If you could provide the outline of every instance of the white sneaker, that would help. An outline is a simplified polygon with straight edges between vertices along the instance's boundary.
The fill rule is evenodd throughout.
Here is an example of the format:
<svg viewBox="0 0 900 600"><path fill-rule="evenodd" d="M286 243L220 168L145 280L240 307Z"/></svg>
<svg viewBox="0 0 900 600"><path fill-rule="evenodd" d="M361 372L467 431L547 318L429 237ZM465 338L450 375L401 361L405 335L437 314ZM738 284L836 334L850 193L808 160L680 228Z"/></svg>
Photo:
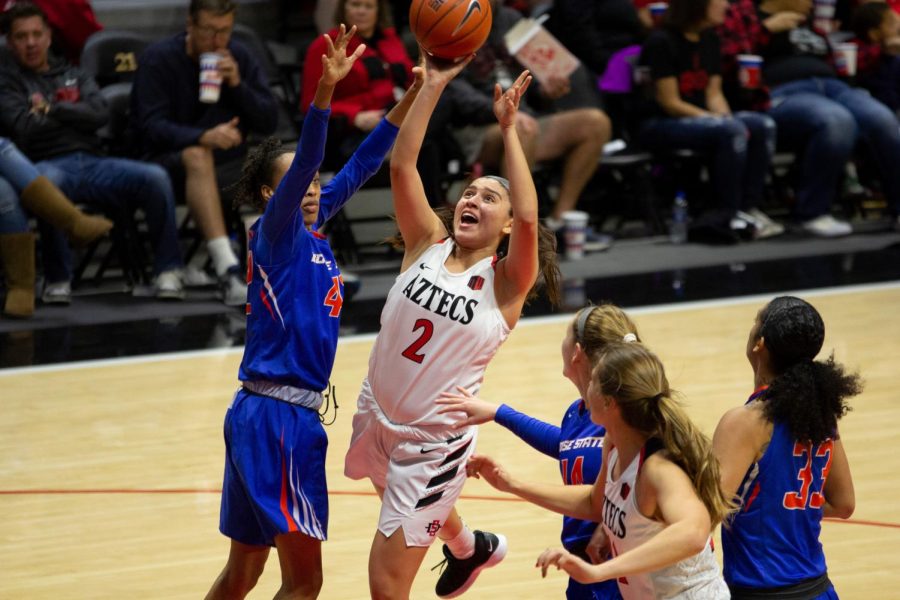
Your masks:
<svg viewBox="0 0 900 600"><path fill-rule="evenodd" d="M50 305L69 305L71 302L71 295L72 295L70 282L64 280L63 282L49 283L45 285L42 295L42 303Z"/></svg>
<svg viewBox="0 0 900 600"><path fill-rule="evenodd" d="M756 238L760 239L772 237L780 235L785 232L785 227L772 219L761 210L757 208L751 208L743 213L753 222L757 229Z"/></svg>
<svg viewBox="0 0 900 600"><path fill-rule="evenodd" d="M803 230L815 236L828 238L839 237L849 235L854 231L849 223L835 219L832 215L826 214L802 223Z"/></svg>
<svg viewBox="0 0 900 600"><path fill-rule="evenodd" d="M238 265L230 269L223 275L219 279L219 286L223 303L228 306L242 306L246 304L247 300L247 286L242 275L242 271Z"/></svg>
<svg viewBox="0 0 900 600"><path fill-rule="evenodd" d="M156 298L174 300L181 300L185 298L185 291L182 271L179 269L173 269L160 273L157 277L154 284L154 293Z"/></svg>

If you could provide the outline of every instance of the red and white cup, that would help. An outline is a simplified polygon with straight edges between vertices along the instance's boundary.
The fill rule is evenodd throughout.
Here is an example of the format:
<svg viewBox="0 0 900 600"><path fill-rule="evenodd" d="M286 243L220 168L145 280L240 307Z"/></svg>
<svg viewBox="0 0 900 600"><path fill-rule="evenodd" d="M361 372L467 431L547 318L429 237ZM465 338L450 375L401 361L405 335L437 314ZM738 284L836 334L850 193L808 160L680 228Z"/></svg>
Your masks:
<svg viewBox="0 0 900 600"><path fill-rule="evenodd" d="M589 213L581 211L565 211L562 216L564 230L565 248L565 255L568 260L576 260L581 259L584 255L584 246L586 238L586 231L589 219Z"/></svg>
<svg viewBox="0 0 900 600"><path fill-rule="evenodd" d="M660 26L669 6L667 2L654 2L647 5L654 26Z"/></svg>
<svg viewBox="0 0 900 600"><path fill-rule="evenodd" d="M827 34L834 30L834 18L837 0L814 0L813 15L813 24L815 28Z"/></svg>
<svg viewBox="0 0 900 600"><path fill-rule="evenodd" d="M759 89L762 85L762 72L763 59L760 55L745 54L741 54L737 56L738 68L738 77L741 87L748 89Z"/></svg>
<svg viewBox="0 0 900 600"><path fill-rule="evenodd" d="M219 100L223 78L218 67L218 63L222 56L217 53L209 52L201 54L200 59L200 69L199 82L200 86L199 97L199 102L210 104L216 104Z"/></svg>
<svg viewBox="0 0 900 600"><path fill-rule="evenodd" d="M839 43L834 46L834 63L837 74L843 77L852 77L856 74L857 66L857 55L858 49L855 43Z"/></svg>

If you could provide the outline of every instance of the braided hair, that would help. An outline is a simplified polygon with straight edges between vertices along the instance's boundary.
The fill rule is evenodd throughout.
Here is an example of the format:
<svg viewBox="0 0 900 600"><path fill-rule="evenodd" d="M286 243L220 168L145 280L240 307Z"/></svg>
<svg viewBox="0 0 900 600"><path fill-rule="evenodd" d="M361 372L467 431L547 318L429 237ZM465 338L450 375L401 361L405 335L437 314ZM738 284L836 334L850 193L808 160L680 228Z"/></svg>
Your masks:
<svg viewBox="0 0 900 600"><path fill-rule="evenodd" d="M241 178L227 190L234 193L234 207L238 208L243 205L251 206L261 213L264 209L267 201L262 197L261 189L264 184L274 188L273 182L275 165L279 157L295 151L293 147L284 146L278 138L269 137L249 152L243 164Z"/></svg>
<svg viewBox="0 0 900 600"><path fill-rule="evenodd" d="M774 299L759 312L757 338L762 338L770 358L770 366L775 374L764 397L764 414L770 422L785 422L796 440L820 443L836 434L838 420L851 410L846 399L862 392L862 384L858 373L847 373L842 365L835 362L833 353L824 361L814 360L822 348L824 340L824 322L816 309L804 300L790 296L782 296Z"/></svg>

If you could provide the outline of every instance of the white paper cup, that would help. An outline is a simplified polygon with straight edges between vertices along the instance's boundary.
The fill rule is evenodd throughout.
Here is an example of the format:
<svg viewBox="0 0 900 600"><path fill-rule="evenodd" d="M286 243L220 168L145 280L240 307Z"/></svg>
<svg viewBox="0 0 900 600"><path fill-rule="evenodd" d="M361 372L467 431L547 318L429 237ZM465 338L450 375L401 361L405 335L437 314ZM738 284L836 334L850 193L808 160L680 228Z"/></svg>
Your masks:
<svg viewBox="0 0 900 600"><path fill-rule="evenodd" d="M568 211L563 213L562 217L564 225L565 253L566 259L573 260L581 259L584 255L584 249L586 230L589 218L588 213L581 211Z"/></svg>
<svg viewBox="0 0 900 600"><path fill-rule="evenodd" d="M836 4L836 0L815 0L813 11L813 23L815 27L825 33L831 33L834 28L834 19Z"/></svg>
<svg viewBox="0 0 900 600"><path fill-rule="evenodd" d="M659 26L661 23L668 9L668 2L654 2L647 5L654 26Z"/></svg>
<svg viewBox="0 0 900 600"><path fill-rule="evenodd" d="M203 103L213 104L218 102L220 96L222 81L222 77L218 67L218 63L222 56L217 53L203 53L200 57L200 69L199 80L200 86L199 101Z"/></svg>
<svg viewBox="0 0 900 600"><path fill-rule="evenodd" d="M836 71L840 76L847 77L851 77L856 74L857 64L857 46L853 43L840 43L835 45L834 50L834 62Z"/></svg>

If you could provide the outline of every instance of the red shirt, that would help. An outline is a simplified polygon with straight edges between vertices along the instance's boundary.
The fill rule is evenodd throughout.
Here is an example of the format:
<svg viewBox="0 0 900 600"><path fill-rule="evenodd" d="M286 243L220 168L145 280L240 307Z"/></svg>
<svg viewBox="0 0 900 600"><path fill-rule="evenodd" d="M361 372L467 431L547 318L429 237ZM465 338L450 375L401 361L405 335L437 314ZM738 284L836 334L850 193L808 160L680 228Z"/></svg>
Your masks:
<svg viewBox="0 0 900 600"><path fill-rule="evenodd" d="M347 47L347 54L351 54L359 45L365 41L367 48L360 58L355 62L349 74L336 85L332 100L332 118L345 117L351 125L356 115L362 111L388 109L396 102L394 87L406 88L412 81L412 62L402 42L392 27L377 32L370 41L358 35L353 37ZM305 58L300 106L301 112L306 113L313 98L322 70L321 57L325 52L326 46L324 36L320 36L310 45ZM334 29L328 35L333 39L337 38L338 30Z"/></svg>

